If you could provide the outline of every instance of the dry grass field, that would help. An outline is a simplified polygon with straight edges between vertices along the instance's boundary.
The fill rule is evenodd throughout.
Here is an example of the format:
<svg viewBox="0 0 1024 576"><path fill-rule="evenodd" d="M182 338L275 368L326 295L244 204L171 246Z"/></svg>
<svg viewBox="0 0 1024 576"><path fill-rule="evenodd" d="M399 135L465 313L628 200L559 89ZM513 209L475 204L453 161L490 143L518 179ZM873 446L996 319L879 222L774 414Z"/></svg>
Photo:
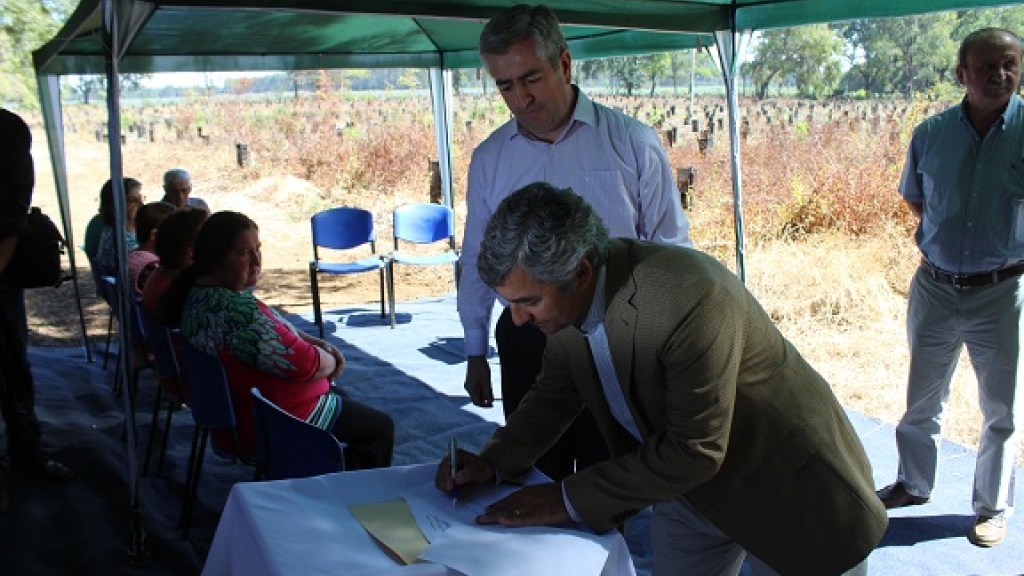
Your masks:
<svg viewBox="0 0 1024 576"><path fill-rule="evenodd" d="M907 356L904 325L906 288L919 257L911 238L913 223L895 191L911 126L941 105L936 103L836 104L781 101L743 103L742 144L746 282L786 335L834 387L844 406L895 423L903 409ZM307 266L311 253L308 218L319 209L340 205L362 206L375 212L380 246L390 245L390 210L402 203L428 201L434 135L427 97L348 98L340 92L294 100L251 101L201 98L177 105L130 107L123 120L125 174L143 181L147 202L161 198L161 174L170 167L184 167L193 174L195 196L205 199L213 209L243 211L260 224L265 274L260 286L261 298L288 311L310 311ZM600 97L595 99L627 111L663 131L673 166L696 169L690 216L695 244L735 269L736 259L727 123L722 100L698 100L691 117L685 99ZM65 131L73 229L77 245L98 205L98 191L109 173L108 148L102 137L103 108L77 106L65 110ZM455 204L459 231L464 217L465 176L472 147L509 116L494 95L459 97L455 115ZM55 290L34 290L29 298L33 344L76 346L79 338L72 285ZM974 376L965 354L956 375L947 420L949 439L976 447L980 420ZM325 281L325 307L376 300L376 280L357 276ZM36 136L37 185L35 203L57 214L53 178L40 117L28 115ZM398 298L408 299L450 291L450 278L441 271L400 271ZM85 262L77 263L93 342L106 330L106 308L93 297ZM251 158L244 168L237 165L235 144L246 143Z"/></svg>

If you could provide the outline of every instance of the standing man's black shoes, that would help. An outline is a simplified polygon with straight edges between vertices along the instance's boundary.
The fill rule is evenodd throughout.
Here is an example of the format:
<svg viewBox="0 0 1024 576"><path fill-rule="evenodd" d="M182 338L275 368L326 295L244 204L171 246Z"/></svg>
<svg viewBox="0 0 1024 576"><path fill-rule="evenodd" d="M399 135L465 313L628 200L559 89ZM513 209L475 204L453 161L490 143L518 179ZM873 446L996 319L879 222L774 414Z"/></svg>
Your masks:
<svg viewBox="0 0 1024 576"><path fill-rule="evenodd" d="M898 481L877 491L876 494L883 504L886 509L892 509L915 505L925 504L929 501L929 497L917 496L909 493L901 483Z"/></svg>

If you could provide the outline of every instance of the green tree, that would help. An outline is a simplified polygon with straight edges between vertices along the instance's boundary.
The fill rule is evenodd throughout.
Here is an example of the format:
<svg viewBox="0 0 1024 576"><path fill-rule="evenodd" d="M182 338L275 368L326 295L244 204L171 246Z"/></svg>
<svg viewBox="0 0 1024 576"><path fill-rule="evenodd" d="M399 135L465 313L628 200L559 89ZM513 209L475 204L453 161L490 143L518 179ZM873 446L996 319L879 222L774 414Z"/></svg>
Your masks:
<svg viewBox="0 0 1024 576"><path fill-rule="evenodd" d="M79 96L84 104L89 104L93 96L101 96L106 94L107 86L106 77L101 75L72 75L61 78L65 87ZM121 74L120 79L122 91L140 89L143 81L151 77L151 74Z"/></svg>
<svg viewBox="0 0 1024 576"><path fill-rule="evenodd" d="M105 81L102 76L94 75L79 75L67 78L67 84L71 89L71 91L77 94L81 99L84 104L89 104L93 95L105 89Z"/></svg>
<svg viewBox="0 0 1024 576"><path fill-rule="evenodd" d="M952 39L952 32L956 22L955 13L947 12L935 14L919 15L893 20L898 29L893 37L900 54L902 66L897 81L897 86L905 95L910 96L917 92L928 91L941 81L950 81L954 79L956 44Z"/></svg>
<svg viewBox="0 0 1024 576"><path fill-rule="evenodd" d="M956 13L956 23L952 32L952 39L958 46L963 37L976 30L988 27L994 27L1007 29L1019 34L1024 32L1024 6L1013 6L1011 7L994 8L982 10L969 10Z"/></svg>
<svg viewBox="0 0 1024 576"><path fill-rule="evenodd" d="M607 68L605 59L588 59L584 60L573 60L573 81L578 83L584 80L597 80L600 76L606 72Z"/></svg>
<svg viewBox="0 0 1024 576"><path fill-rule="evenodd" d="M896 77L895 71L899 56L899 52L886 31L880 26L881 20L854 20L832 26L844 37L846 43L845 56L849 64L846 83L849 88L855 90L863 89L866 94L890 93Z"/></svg>
<svg viewBox="0 0 1024 576"><path fill-rule="evenodd" d="M694 48L690 50L668 52L668 68L667 73L672 82L673 90L673 95L678 96L679 92L678 87L681 82L688 82L691 70L691 61L694 61L694 76L702 78L719 78L719 73L713 60L707 50Z"/></svg>
<svg viewBox="0 0 1024 576"><path fill-rule="evenodd" d="M848 43L847 55L851 64L849 73L859 77L859 86L869 93L902 93L906 95L930 90L940 83L954 81L956 43L951 37L957 22L957 15L951 12L897 18L857 20L835 26Z"/></svg>
<svg viewBox="0 0 1024 576"><path fill-rule="evenodd" d="M818 97L830 94L838 81L841 71L841 57L844 41L832 30L821 24L765 31L755 49L753 59L742 67L743 74L749 77L754 84L757 98L765 98L772 82L792 78L796 83L798 91L805 96Z"/></svg>
<svg viewBox="0 0 1024 576"><path fill-rule="evenodd" d="M670 60L667 53L658 53L638 57L637 62L643 75L650 84L649 96L654 96L658 80L668 72L670 65Z"/></svg>
<svg viewBox="0 0 1024 576"><path fill-rule="evenodd" d="M77 0L1 0L3 8L0 12L0 101L33 108L38 107L38 91L31 53L53 37L77 3Z"/></svg>
<svg viewBox="0 0 1024 576"><path fill-rule="evenodd" d="M841 75L841 56L844 45L843 40L825 24L805 26L793 29L793 37L789 41L796 53L790 72L794 78L798 92L802 97L819 98L831 95Z"/></svg>
<svg viewBox="0 0 1024 576"><path fill-rule="evenodd" d="M614 57L606 59L606 64L612 80L624 90L627 96L632 96L634 91L644 82L644 74L638 56L625 56L623 57Z"/></svg>

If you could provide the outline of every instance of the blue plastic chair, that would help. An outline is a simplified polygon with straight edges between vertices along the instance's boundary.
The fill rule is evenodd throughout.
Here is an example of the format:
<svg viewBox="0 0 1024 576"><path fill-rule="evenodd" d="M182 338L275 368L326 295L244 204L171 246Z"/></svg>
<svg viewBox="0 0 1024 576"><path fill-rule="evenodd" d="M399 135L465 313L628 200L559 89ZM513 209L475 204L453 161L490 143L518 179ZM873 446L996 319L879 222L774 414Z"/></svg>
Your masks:
<svg viewBox="0 0 1024 576"><path fill-rule="evenodd" d="M159 431L158 421L161 408L167 408L156 475L159 476L162 472L165 459L173 412L187 401L187 391L183 385L179 366L171 335L171 331L157 316L137 303L136 308L147 347L153 358L153 366L158 382L152 415L151 430L146 450L142 474L147 475L154 442ZM164 380L174 382L173 386L164 397L165 390L162 384Z"/></svg>
<svg viewBox="0 0 1024 576"><path fill-rule="evenodd" d="M256 387L250 389L254 398L256 434L260 459L264 464L268 480L301 478L344 471L344 444L338 441L330 432L303 421L288 413L262 395Z"/></svg>
<svg viewBox="0 0 1024 576"><path fill-rule="evenodd" d="M133 347L137 354L133 356L133 369L128 379L131 386L133 405L140 371L145 368L154 368L144 350L144 332L139 316L136 312L137 307L137 300L132 299L129 311L129 318L126 324L120 317L120 294L116 278L109 276L102 276L102 281L111 316L110 323L116 317L119 323L119 329L126 327L130 330ZM121 365L119 361L116 367L113 387L113 391L117 396L122 392L123 376L120 370ZM112 324L108 329L104 363L104 370L110 353Z"/></svg>
<svg viewBox="0 0 1024 576"><path fill-rule="evenodd" d="M394 263L416 266L432 266L446 264L454 264L455 288L458 286L459 269L458 264L459 254L456 248L454 214L451 208L443 205L428 203L406 204L395 209L393 215L394 250L389 259L388 292L391 303L391 327L395 328L395 282ZM446 240L447 246L443 251L430 253L405 251L401 249L401 242L424 245L438 243Z"/></svg>
<svg viewBox="0 0 1024 576"><path fill-rule="evenodd" d="M310 283L313 302L315 321L321 338L324 337L323 323L318 282L318 274L353 274L379 270L380 286L381 318L386 317L385 306L387 300L385 293L385 286L389 285L387 258L377 254L376 247L374 222L372 213L363 209L348 207L338 207L318 212L312 216L311 221L313 252L313 260L309 262ZM357 260L338 262L321 260L319 249L324 248L335 250L349 250L369 244L371 256Z"/></svg>
<svg viewBox="0 0 1024 576"><path fill-rule="evenodd" d="M227 451L215 442L211 443L214 453L223 458L241 461L256 468L255 480L262 478L260 462L251 454L244 454L240 451L236 427L237 423L227 377L223 364L217 356L209 354L180 339L180 347L183 372L189 389L191 413L195 424L187 473L186 488L181 517L182 537L187 538L210 431L224 428L231 432L232 446Z"/></svg>
<svg viewBox="0 0 1024 576"><path fill-rule="evenodd" d="M106 292L107 288L107 284L103 279L103 275L98 264L94 260L88 253L83 245L78 248L85 254L90 270L90 275L93 282L97 297L103 300L109 306L109 297ZM108 342L112 331L113 321L113 309L109 309L108 324ZM86 350L88 361L92 363L92 351L90 346L86 346ZM107 368L104 363L104 370Z"/></svg>

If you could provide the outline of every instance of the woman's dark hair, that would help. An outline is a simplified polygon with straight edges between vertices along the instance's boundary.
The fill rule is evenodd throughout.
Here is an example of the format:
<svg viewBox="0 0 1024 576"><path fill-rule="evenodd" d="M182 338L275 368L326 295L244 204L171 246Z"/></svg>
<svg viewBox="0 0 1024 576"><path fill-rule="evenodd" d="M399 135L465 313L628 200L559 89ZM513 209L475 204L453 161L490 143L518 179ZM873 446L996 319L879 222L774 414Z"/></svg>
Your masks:
<svg viewBox="0 0 1024 576"><path fill-rule="evenodd" d="M116 223L115 208L113 198L113 192L112 181L108 179L101 188L99 212L104 222L113 229ZM123 178L123 187L126 200L130 193L130 191L137 188L141 188L142 184L138 180L131 178Z"/></svg>
<svg viewBox="0 0 1024 576"><path fill-rule="evenodd" d="M150 235L156 230L165 219L176 210L175 206L166 202L159 201L149 203L140 207L136 215L135 223L138 242L140 246L149 240Z"/></svg>
<svg viewBox="0 0 1024 576"><path fill-rule="evenodd" d="M222 211L213 214L203 223L197 235L193 249L193 262L179 273L168 288L159 304L160 315L164 322L173 328L180 325L184 306L191 289L199 277L213 272L225 261L237 238L247 230L258 230L257 224L244 214L228 211Z"/></svg>
<svg viewBox="0 0 1024 576"><path fill-rule="evenodd" d="M171 214L159 225L155 247L155 253L159 258L161 267L170 270L178 270L184 264L187 251L194 246L199 230L210 214L204 210L186 206Z"/></svg>

